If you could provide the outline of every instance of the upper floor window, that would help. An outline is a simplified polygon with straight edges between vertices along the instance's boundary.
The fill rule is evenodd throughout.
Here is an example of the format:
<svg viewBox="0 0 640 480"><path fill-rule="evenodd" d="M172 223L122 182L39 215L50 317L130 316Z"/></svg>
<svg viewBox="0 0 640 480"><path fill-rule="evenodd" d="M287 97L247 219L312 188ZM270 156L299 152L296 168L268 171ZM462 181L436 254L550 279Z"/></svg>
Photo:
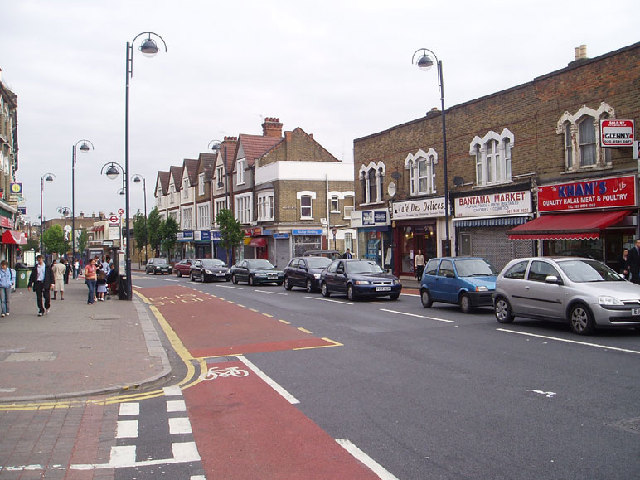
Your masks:
<svg viewBox="0 0 640 480"><path fill-rule="evenodd" d="M297 197L300 202L300 219L313 219L313 214L312 203L316 196L316 192L302 191L304 192L297 192Z"/></svg>
<svg viewBox="0 0 640 480"><path fill-rule="evenodd" d="M202 230L202 229L206 229L210 228L211 222L209 212L209 204L198 205L198 228Z"/></svg>
<svg viewBox="0 0 640 480"><path fill-rule="evenodd" d="M187 199L188 197L188 193L189 183L187 179L185 179L184 181L183 179L182 193L182 197L183 199Z"/></svg>
<svg viewBox="0 0 640 480"><path fill-rule="evenodd" d="M237 185L240 185L245 183L245 159L241 159L237 161L236 175Z"/></svg>
<svg viewBox="0 0 640 480"><path fill-rule="evenodd" d="M216 188L219 189L223 187L224 186L223 181L223 167L219 165L216 169L216 180L215 178L216 184Z"/></svg>
<svg viewBox="0 0 640 480"><path fill-rule="evenodd" d="M379 162L378 164L371 162L368 166L362 165L360 169L360 178L362 191L363 203L377 203L382 201L383 192L382 194L385 171L385 166L383 162Z"/></svg>
<svg viewBox="0 0 640 480"><path fill-rule="evenodd" d="M252 218L252 194L246 194L235 197L235 214L236 218L240 223L247 224L251 222Z"/></svg>
<svg viewBox="0 0 640 480"><path fill-rule="evenodd" d="M198 179L198 195L204 195L205 191L205 173L200 173Z"/></svg>
<svg viewBox="0 0 640 480"><path fill-rule="evenodd" d="M264 193L258 194L258 221L269 221L274 219L274 192Z"/></svg>
<svg viewBox="0 0 640 480"><path fill-rule="evenodd" d="M416 154L409 154L405 160L405 168L409 170L409 175L410 195L418 195L435 193L435 166L438 162L438 156L434 149L430 148L427 153L420 149Z"/></svg>
<svg viewBox="0 0 640 480"><path fill-rule="evenodd" d="M556 133L564 135L564 149L565 169L570 172L584 168L603 168L611 164L610 149L600 147L600 120L616 116L614 109L603 101L597 110L592 109L586 106L582 107L573 115L568 112L564 113L557 124Z"/></svg>
<svg viewBox="0 0 640 480"><path fill-rule="evenodd" d="M338 196L333 195L335 196L331 196L330 201L330 211L333 213L340 213L339 203L339 199Z"/></svg>
<svg viewBox="0 0 640 480"><path fill-rule="evenodd" d="M512 179L512 148L514 144L514 134L505 128L500 134L490 131L482 138L475 136L470 145L470 155L475 158L476 186L482 186L510 182Z"/></svg>

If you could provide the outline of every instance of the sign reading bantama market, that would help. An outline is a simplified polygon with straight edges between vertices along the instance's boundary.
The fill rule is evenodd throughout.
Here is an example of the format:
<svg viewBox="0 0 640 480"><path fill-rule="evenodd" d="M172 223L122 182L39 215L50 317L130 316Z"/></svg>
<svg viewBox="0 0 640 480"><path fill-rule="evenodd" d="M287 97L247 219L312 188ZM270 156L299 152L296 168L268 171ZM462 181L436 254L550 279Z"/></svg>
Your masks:
<svg viewBox="0 0 640 480"><path fill-rule="evenodd" d="M455 199L455 217L467 217L508 215L527 214L532 212L531 197L530 191L519 191L515 192L507 192L479 195L460 197Z"/></svg>
<svg viewBox="0 0 640 480"><path fill-rule="evenodd" d="M636 207L636 176L625 176L609 178L580 181L538 187L538 211L543 212L615 207Z"/></svg>
<svg viewBox="0 0 640 480"><path fill-rule="evenodd" d="M634 120L608 119L603 119L601 122L601 143L603 147L632 147L634 142Z"/></svg>

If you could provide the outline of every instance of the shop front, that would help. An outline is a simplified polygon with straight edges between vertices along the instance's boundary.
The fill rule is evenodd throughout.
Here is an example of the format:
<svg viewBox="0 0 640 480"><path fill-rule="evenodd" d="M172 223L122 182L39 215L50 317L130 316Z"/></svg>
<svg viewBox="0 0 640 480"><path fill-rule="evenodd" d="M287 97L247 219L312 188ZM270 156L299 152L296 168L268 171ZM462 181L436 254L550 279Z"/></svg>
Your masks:
<svg viewBox="0 0 640 480"><path fill-rule="evenodd" d="M301 256L308 250L318 250L322 249L323 229L292 229L293 247L293 256Z"/></svg>
<svg viewBox="0 0 640 480"><path fill-rule="evenodd" d="M426 262L429 258L437 257L443 249L438 247L445 244L445 229L444 225L445 207L444 197L438 197L412 201L394 202L392 206L392 221L393 271L395 275L415 276L414 259L416 254L423 253Z"/></svg>
<svg viewBox="0 0 640 480"><path fill-rule="evenodd" d="M539 240L538 254L545 255L581 256L601 260L618 271L618 261L623 249L633 246L638 223L637 214L637 182L635 174L626 176L581 180L567 183L538 186L538 217L524 224L514 228L508 233L511 240Z"/></svg>
<svg viewBox="0 0 640 480"><path fill-rule="evenodd" d="M176 238L179 246L178 251L178 260L188 258L195 258L194 237L194 230L183 230L178 232Z"/></svg>
<svg viewBox="0 0 640 480"><path fill-rule="evenodd" d="M534 242L519 242L506 239L508 232L514 227L525 223L532 218L533 213L531 193L529 189L523 191L521 184L520 189L495 191L472 195L461 195L454 198L454 205L453 222L456 240L456 256L474 256L483 257L499 270L513 258L524 257L534 254Z"/></svg>
<svg viewBox="0 0 640 480"><path fill-rule="evenodd" d="M351 215L351 227L357 229L357 246L353 253L356 257L372 260L385 269L391 269L393 264L393 251L392 246L389 213L388 209L353 211Z"/></svg>
<svg viewBox="0 0 640 480"><path fill-rule="evenodd" d="M195 254L195 258L212 258L212 236L210 230L196 230L194 232Z"/></svg>
<svg viewBox="0 0 640 480"><path fill-rule="evenodd" d="M244 258L269 259L268 241L268 237L264 235L262 227L254 227L256 228L244 229L245 236L244 241Z"/></svg>

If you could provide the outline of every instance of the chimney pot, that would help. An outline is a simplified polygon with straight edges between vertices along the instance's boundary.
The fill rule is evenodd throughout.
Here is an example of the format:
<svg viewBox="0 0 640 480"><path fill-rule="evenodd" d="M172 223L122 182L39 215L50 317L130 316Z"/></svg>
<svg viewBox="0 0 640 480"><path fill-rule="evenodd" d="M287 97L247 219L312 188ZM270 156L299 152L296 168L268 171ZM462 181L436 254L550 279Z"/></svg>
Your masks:
<svg viewBox="0 0 640 480"><path fill-rule="evenodd" d="M271 117L267 117L262 125L263 129L263 136L267 137L282 138L282 128L283 124L279 122L279 118Z"/></svg>
<svg viewBox="0 0 640 480"><path fill-rule="evenodd" d="M583 44L577 47L575 47L575 60L580 60L588 58L587 55L587 46Z"/></svg>

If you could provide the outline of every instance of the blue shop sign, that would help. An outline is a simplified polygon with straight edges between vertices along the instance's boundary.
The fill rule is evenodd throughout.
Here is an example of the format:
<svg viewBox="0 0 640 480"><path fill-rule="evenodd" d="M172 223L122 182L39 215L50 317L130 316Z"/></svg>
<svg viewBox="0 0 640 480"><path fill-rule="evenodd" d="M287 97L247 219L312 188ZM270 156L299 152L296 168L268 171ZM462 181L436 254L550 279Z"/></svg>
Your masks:
<svg viewBox="0 0 640 480"><path fill-rule="evenodd" d="M182 232L178 232L177 235L177 240L180 242L192 242L194 239L194 234L193 230L183 230Z"/></svg>
<svg viewBox="0 0 640 480"><path fill-rule="evenodd" d="M210 231L211 237L214 241L218 241L221 240L221 235L220 231L214 230L212 231Z"/></svg>
<svg viewBox="0 0 640 480"><path fill-rule="evenodd" d="M197 241L206 242L210 242L211 240L211 232L208 230L204 230L200 231L197 231L195 236L195 240Z"/></svg>
<svg viewBox="0 0 640 480"><path fill-rule="evenodd" d="M288 239L289 237L289 233L274 233L273 236L274 239Z"/></svg>
<svg viewBox="0 0 640 480"><path fill-rule="evenodd" d="M324 230L320 229L294 229L292 232L293 235L306 235L310 236L315 235L322 235Z"/></svg>
<svg viewBox="0 0 640 480"><path fill-rule="evenodd" d="M378 210L374 212L374 216L375 222L376 224L381 223L386 223L387 219L387 212L385 211L380 211Z"/></svg>

